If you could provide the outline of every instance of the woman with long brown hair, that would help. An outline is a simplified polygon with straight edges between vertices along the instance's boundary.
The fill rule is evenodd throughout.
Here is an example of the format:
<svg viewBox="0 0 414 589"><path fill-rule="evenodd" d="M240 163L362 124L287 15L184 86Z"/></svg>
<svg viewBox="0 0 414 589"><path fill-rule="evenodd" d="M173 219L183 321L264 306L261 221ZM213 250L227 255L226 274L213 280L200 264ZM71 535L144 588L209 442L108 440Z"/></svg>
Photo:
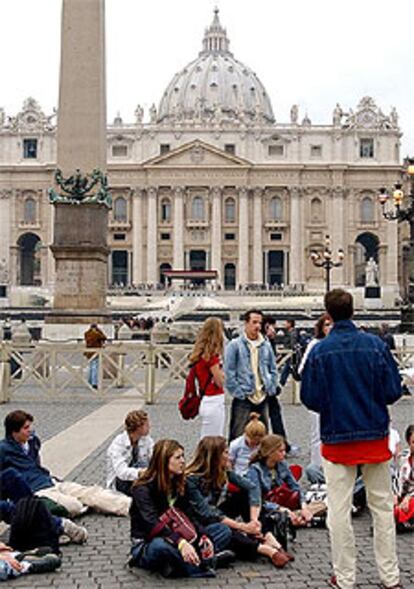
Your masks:
<svg viewBox="0 0 414 589"><path fill-rule="evenodd" d="M227 527L217 522L202 528L193 514L186 490L185 463L183 447L177 441L166 439L158 441L155 445L149 466L140 478L132 486L132 503L130 513L132 543L130 565L160 572L165 576L208 577L216 576L210 567L214 554L225 549L230 541L231 535ZM170 507L175 507L175 513L187 515L188 522L195 530L196 539L189 540L169 522L161 525Z"/></svg>
<svg viewBox="0 0 414 589"><path fill-rule="evenodd" d="M251 483L244 478L229 470L229 452L225 438L220 436L207 436L200 440L196 449L194 456L186 470L189 498L193 508L198 517L211 522L220 522L226 525L231 530L232 536L231 548L242 560L254 560L259 555L267 556L275 566L281 568L294 558L284 551L273 535L269 532L262 534L262 527L259 521L239 521L235 519L238 515L242 515L241 510L249 506L247 497L252 488ZM228 483L238 486L239 492L228 496L227 491Z"/></svg>
<svg viewBox="0 0 414 589"><path fill-rule="evenodd" d="M201 425L200 439L208 435L223 435L225 423L224 388L224 372L222 368L222 359L224 343L224 332L222 320L210 316L204 323L199 332L193 349L189 357L190 363L196 365L196 373L202 397L199 410Z"/></svg>

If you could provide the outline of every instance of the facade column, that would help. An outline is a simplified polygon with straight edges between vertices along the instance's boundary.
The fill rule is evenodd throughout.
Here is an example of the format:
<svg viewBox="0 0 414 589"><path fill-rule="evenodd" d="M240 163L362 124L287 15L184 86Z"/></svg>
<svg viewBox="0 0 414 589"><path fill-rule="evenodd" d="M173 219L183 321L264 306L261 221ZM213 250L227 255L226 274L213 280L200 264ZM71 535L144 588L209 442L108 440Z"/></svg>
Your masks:
<svg viewBox="0 0 414 589"><path fill-rule="evenodd" d="M144 282L143 273L143 263L142 214L142 190L138 189L132 190L132 236L133 258L132 283L136 285L140 284Z"/></svg>
<svg viewBox="0 0 414 589"><path fill-rule="evenodd" d="M220 284L222 281L222 217L221 213L222 205L222 192L219 187L215 187L211 190L212 200L212 211L211 234L211 269L218 272L217 282Z"/></svg>
<svg viewBox="0 0 414 589"><path fill-rule="evenodd" d="M173 246L173 269L178 270L183 270L185 265L184 260L184 188L179 186L174 188L173 217L174 221Z"/></svg>
<svg viewBox="0 0 414 589"><path fill-rule="evenodd" d="M336 186L331 193L331 217L328 226L332 228L331 239L332 250L335 262L337 259L338 249L343 249L344 253L346 251L345 244L345 223L344 216L345 208L346 190L341 186ZM344 264L337 268L332 269L331 280L332 287L343 287L346 282L345 271L345 259Z"/></svg>
<svg viewBox="0 0 414 589"><path fill-rule="evenodd" d="M388 246L386 258L386 267L384 273L384 266L380 265L379 282L381 286L398 286L398 221L387 221L387 246Z"/></svg>
<svg viewBox="0 0 414 589"><path fill-rule="evenodd" d="M256 187L254 191L253 210L253 282L258 283L263 283L264 280L263 275L263 256L262 237L263 233L262 228L262 208L263 188Z"/></svg>
<svg viewBox="0 0 414 589"><path fill-rule="evenodd" d="M239 190L239 225L238 248L238 270L237 274L238 278L238 285L244 285L248 283L249 279L249 228L248 205L248 191L246 187L241 187Z"/></svg>
<svg viewBox="0 0 414 589"><path fill-rule="evenodd" d="M3 283L9 282L11 277L11 262L10 257L11 235L12 220L10 216L11 200L11 190L0 190L0 218L2 221L0 235L0 284L3 285Z"/></svg>
<svg viewBox="0 0 414 589"><path fill-rule="evenodd" d="M51 250L49 245L53 243L54 239L54 216L55 208L49 205L46 211L46 215L49 214L48 227L49 241L47 257L48 273L48 286L52 293L54 291L55 279L55 261Z"/></svg>
<svg viewBox="0 0 414 589"><path fill-rule="evenodd" d="M157 253L157 240L158 236L157 227L157 189L153 187L147 188L147 282L155 284L158 280Z"/></svg>
<svg viewBox="0 0 414 589"><path fill-rule="evenodd" d="M304 253L303 246L303 229L300 197L301 195L299 187L291 187L290 190L291 211L290 218L290 270L289 284L294 285L304 284L303 275L303 257Z"/></svg>

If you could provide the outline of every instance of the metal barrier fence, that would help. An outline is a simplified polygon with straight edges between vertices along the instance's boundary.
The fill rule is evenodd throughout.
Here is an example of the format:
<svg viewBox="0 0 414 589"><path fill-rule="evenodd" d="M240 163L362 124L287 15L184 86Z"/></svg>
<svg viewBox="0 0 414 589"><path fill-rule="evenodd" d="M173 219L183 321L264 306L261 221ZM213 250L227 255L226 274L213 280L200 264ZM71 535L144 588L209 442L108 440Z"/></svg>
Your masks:
<svg viewBox="0 0 414 589"><path fill-rule="evenodd" d="M11 342L2 342L0 346L0 403L7 402L17 391L28 390L36 390L52 395L58 395L64 392L87 391L95 395L106 395L118 389L136 389L146 400L149 404L156 403L161 392L172 385L183 385L188 371L188 355L193 346L182 344L155 344L147 342L113 342L101 349L90 349L79 343L57 343L15 344ZM401 369L414 366L414 349L403 346L394 352ZM96 390L88 381L88 372L94 359L98 359L97 366L98 377ZM280 370L293 353L289 350L281 349L278 353L277 363ZM298 385L294 383L292 389L292 403L298 402Z"/></svg>

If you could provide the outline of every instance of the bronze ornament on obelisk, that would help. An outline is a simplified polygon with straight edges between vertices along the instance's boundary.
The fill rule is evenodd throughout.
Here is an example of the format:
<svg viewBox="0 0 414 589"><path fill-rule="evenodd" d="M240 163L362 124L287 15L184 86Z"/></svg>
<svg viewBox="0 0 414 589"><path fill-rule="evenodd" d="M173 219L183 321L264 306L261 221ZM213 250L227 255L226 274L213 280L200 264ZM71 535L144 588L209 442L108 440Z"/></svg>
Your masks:
<svg viewBox="0 0 414 589"><path fill-rule="evenodd" d="M47 321L53 323L83 324L93 322L109 322L109 315L106 309L107 269L108 248L107 243L108 210L112 206L106 178L106 95L105 72L105 0L63 0L59 101L57 129L57 169L55 173L55 187L49 190L50 201L55 208L54 239L51 248L56 262L56 277L53 309Z"/></svg>

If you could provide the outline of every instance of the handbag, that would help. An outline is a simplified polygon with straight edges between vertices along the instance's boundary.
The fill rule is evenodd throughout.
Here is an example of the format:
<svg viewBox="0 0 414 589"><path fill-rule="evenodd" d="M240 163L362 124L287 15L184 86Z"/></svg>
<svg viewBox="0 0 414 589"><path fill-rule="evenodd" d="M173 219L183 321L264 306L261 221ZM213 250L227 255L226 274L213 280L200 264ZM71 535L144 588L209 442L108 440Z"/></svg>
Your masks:
<svg viewBox="0 0 414 589"><path fill-rule="evenodd" d="M285 507L293 511L300 508L300 493L289 488L289 487L285 482L281 485L275 487L268 492L266 499L271 502L275 503L283 507Z"/></svg>
<svg viewBox="0 0 414 589"><path fill-rule="evenodd" d="M167 527L177 534L183 539L192 544L197 539L198 535L195 527L191 521L183 511L175 507L170 507L160 516L158 522L151 531L149 538L151 540L160 535L161 532Z"/></svg>

